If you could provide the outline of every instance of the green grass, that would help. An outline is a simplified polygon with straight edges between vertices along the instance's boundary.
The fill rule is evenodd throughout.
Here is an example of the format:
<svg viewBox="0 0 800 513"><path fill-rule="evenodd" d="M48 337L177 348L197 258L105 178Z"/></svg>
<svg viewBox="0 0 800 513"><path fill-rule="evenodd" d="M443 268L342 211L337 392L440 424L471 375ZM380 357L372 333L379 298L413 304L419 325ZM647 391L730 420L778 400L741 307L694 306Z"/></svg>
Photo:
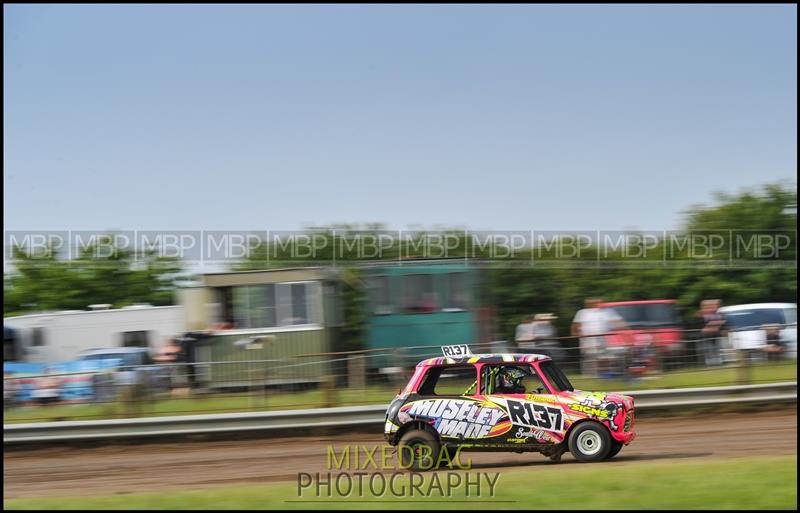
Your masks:
<svg viewBox="0 0 800 513"><path fill-rule="evenodd" d="M336 391L333 403L329 402L321 390L311 390L291 393L287 392L272 393L226 394L203 395L191 397L173 398L145 401L135 408L117 402L105 404L83 404L17 407L4 412L4 423L56 420L70 420L189 414L296 409L363 404L379 404L388 403L398 390L394 387L373 386L365 390L356 390L344 389Z"/></svg>
<svg viewBox="0 0 800 513"><path fill-rule="evenodd" d="M620 391L661 388L672 388L734 385L740 382L740 369L734 365L716 368L681 370L673 371L639 380L626 382L620 379L607 379L585 378L581 376L569 377L575 387L583 390ZM750 367L749 382L754 384L774 382L793 381L797 380L797 362L785 363L757 364Z"/></svg>
<svg viewBox="0 0 800 513"><path fill-rule="evenodd" d="M438 495L427 498L414 497L424 503L410 503L403 499L366 494L350 498L368 502L354 502L342 496L324 497L318 502L299 502L297 483L287 483L213 488L204 490L130 494L99 497L20 499L4 500L4 508L11 509L294 509L300 508L349 509L515 509L519 508L544 509L797 509L797 456L785 456L685 462L670 462L575 464L531 472L516 470L501 473L495 489L495 496L466 497L461 487L449 498ZM306 493L301 499L318 501L314 493ZM441 471L440 480L447 481Z"/></svg>
<svg viewBox="0 0 800 513"><path fill-rule="evenodd" d="M388 403L397 391L397 387L383 386L370 386L366 390L336 389L332 402L322 391L317 389L300 392L275 392L266 394L220 394L182 398L170 398L144 402L136 409L126 408L122 403L96 404L85 404L17 407L4 412L4 423L62 420L96 419L147 416L295 409L321 407ZM671 372L645 379L629 382L617 379L607 380L587 378L577 375L570 376L575 387L583 390L622 391L642 389L732 385L738 383L740 370L733 366L727 367ZM757 383L797 380L797 364L789 363L754 365L751 369L750 382Z"/></svg>

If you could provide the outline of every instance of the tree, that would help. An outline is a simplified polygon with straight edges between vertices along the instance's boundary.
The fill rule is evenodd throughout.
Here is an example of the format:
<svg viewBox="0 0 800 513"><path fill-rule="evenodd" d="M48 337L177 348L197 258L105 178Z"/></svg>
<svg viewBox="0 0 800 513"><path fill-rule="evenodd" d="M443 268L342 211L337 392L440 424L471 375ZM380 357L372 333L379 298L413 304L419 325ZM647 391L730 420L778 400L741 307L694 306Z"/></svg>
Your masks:
<svg viewBox="0 0 800 513"><path fill-rule="evenodd" d="M51 247L34 255L19 247L12 248L13 271L4 277L4 315L9 316L29 312L68 309L85 309L89 304L104 303L117 307L138 303L147 303L155 305L169 305L174 303L175 281L182 276L182 264L178 259L159 256L153 251L136 254L131 250L114 246L110 236L98 238L95 243L83 249L80 255L71 260L63 259L57 250ZM103 251L97 251L102 244Z"/></svg>

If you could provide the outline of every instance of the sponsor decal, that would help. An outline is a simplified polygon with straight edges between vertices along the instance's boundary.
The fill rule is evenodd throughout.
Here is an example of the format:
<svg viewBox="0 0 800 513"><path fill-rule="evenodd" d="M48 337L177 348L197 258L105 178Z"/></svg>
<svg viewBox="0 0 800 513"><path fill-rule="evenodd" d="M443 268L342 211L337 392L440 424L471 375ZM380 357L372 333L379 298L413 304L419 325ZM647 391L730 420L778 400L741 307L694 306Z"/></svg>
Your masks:
<svg viewBox="0 0 800 513"><path fill-rule="evenodd" d="M549 442L550 438L546 432L542 430L536 430L529 428L528 429L520 427L517 430L515 434L517 438L526 438L524 439L532 438L539 442Z"/></svg>
<svg viewBox="0 0 800 513"><path fill-rule="evenodd" d="M529 402L506 399L510 421L515 425L542 429L546 431L553 431L558 432L563 431L563 414L561 408L546 406Z"/></svg>
<svg viewBox="0 0 800 513"><path fill-rule="evenodd" d="M511 429L513 425L510 420L502 421L496 425L490 430L489 435L491 437L498 436L503 434Z"/></svg>
<svg viewBox="0 0 800 513"><path fill-rule="evenodd" d="M553 404L557 404L558 402L555 397L547 395L527 395L526 400L534 402L541 402Z"/></svg>
<svg viewBox="0 0 800 513"><path fill-rule="evenodd" d="M460 438L482 438L499 434L494 428L506 416L506 412L490 403L483 403L475 401L458 399L430 399L408 403L401 408L401 420L421 417L433 420L432 424L441 436Z"/></svg>
<svg viewBox="0 0 800 513"><path fill-rule="evenodd" d="M595 392L575 397L574 402L567 405L568 409L594 417L603 421L607 421L612 429L616 431L619 427L616 422L616 418L619 412L622 411L622 406L607 399L609 395L599 392Z"/></svg>
<svg viewBox="0 0 800 513"><path fill-rule="evenodd" d="M609 419L609 412L603 409L598 408L575 403L567 405L570 410L571 410L580 412L603 419Z"/></svg>

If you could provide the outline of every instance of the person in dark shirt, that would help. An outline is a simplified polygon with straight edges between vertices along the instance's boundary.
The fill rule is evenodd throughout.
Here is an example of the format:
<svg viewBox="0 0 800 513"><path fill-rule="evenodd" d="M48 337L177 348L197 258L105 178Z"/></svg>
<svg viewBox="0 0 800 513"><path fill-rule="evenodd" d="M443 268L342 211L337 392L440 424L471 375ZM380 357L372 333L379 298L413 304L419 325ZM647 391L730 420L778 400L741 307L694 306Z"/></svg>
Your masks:
<svg viewBox="0 0 800 513"><path fill-rule="evenodd" d="M785 342L781 339L780 332L780 326L776 324L764 325L766 333L766 342L767 344L764 350L767 354L768 361L773 361L780 360L785 350Z"/></svg>
<svg viewBox="0 0 800 513"><path fill-rule="evenodd" d="M721 333L726 320L718 311L721 303L719 299L702 300L699 316L702 321L702 328L700 332L702 353L704 357L704 363L709 366L722 364L720 341Z"/></svg>

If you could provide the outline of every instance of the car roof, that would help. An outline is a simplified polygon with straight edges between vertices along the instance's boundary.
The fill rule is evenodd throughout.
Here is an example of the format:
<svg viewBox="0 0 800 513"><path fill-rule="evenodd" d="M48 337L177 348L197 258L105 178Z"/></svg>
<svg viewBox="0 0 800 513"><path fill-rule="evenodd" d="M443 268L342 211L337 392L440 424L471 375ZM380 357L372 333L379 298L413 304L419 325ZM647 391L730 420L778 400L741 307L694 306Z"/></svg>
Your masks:
<svg viewBox="0 0 800 513"><path fill-rule="evenodd" d="M725 306L718 309L721 313L728 312L732 312L746 310L771 309L789 309L798 307L795 303L758 303L754 304L749 304Z"/></svg>
<svg viewBox="0 0 800 513"><path fill-rule="evenodd" d="M549 356L538 354L498 353L491 353L489 354L467 355L460 357L438 357L426 359L418 363L417 367L438 366L444 366L468 364L483 363L529 363L535 361L552 360Z"/></svg>

